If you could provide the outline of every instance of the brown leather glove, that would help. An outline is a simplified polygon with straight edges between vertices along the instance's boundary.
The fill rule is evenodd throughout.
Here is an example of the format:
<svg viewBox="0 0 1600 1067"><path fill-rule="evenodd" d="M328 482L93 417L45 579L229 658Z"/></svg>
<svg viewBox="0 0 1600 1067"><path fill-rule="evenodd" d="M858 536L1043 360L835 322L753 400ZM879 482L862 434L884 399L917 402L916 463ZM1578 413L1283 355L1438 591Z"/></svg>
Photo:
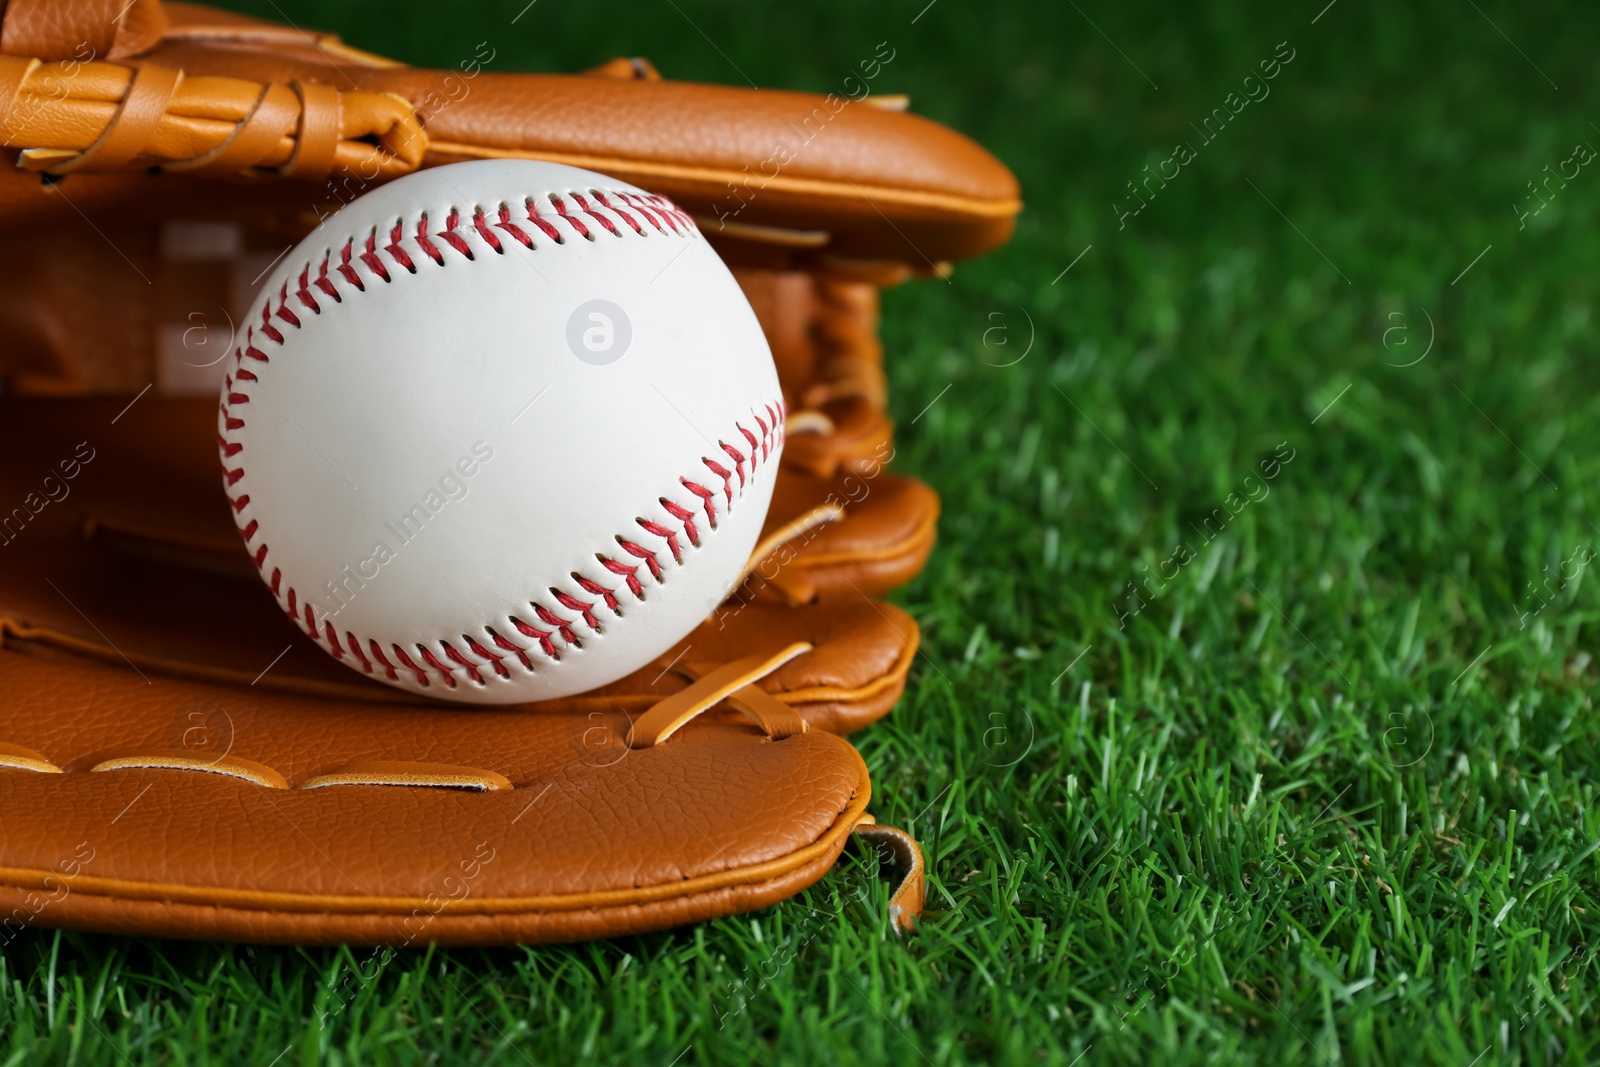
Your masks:
<svg viewBox="0 0 1600 1067"><path fill-rule="evenodd" d="M905 834L872 824L867 770L849 743L821 731L805 732L793 711L748 685L766 663L733 664L733 676L708 676L634 721L631 733L614 734L608 705L573 701L487 712L372 703L189 681L66 659L6 652L0 687L7 741L0 743L0 911L7 929L28 924L121 933L289 943L490 944L573 940L646 931L764 906L796 893L827 872L853 831L883 843L904 866L903 880L890 899L891 917L908 925L921 905L921 856ZM756 720L714 711L670 734L667 728L724 695Z"/></svg>
<svg viewBox="0 0 1600 1067"><path fill-rule="evenodd" d="M907 876L892 905L902 924L920 907L921 859L909 837L862 822L870 785L854 751L816 731L850 732L887 712L903 688L918 636L913 620L871 597L913 577L931 549L939 501L923 484L883 471L893 453L877 333L877 289L1003 241L1018 205L1011 175L969 141L870 97L858 100L665 83L643 61L617 61L587 77L416 70L298 31L189 5L68 3L9 0L0 37L0 125L19 167L0 178L0 327L12 340L0 360L12 397L0 400L0 444L13 461L0 491L26 504L19 524L0 517L0 806L0 901L14 901L13 921L85 928L282 941L550 941L639 931L765 905L816 880L855 829L892 848ZM484 714L412 701L333 664L262 596L216 485L213 390L205 368L272 258L360 191L416 167L497 155L549 159L606 171L677 199L729 260L767 331L791 412L784 468L748 582L683 643L634 676L579 698ZM797 128L828 130L769 175L748 170ZM72 820L8 816L64 807ZM193 810L193 832L178 836L174 814Z"/></svg>
<svg viewBox="0 0 1600 1067"><path fill-rule="evenodd" d="M169 399L0 397L0 499L22 503L0 523L0 923L278 942L491 943L575 939L648 930L766 905L804 888L829 868L852 831L868 834L899 858L905 879L890 901L897 923L910 924L921 904L920 854L905 834L869 825L870 780L852 747L833 736L884 715L902 690L918 636L915 623L896 607L855 596L797 606L757 599L729 603L652 666L583 696L483 712L409 696L336 665L263 592L230 521L212 464L213 403Z"/></svg>

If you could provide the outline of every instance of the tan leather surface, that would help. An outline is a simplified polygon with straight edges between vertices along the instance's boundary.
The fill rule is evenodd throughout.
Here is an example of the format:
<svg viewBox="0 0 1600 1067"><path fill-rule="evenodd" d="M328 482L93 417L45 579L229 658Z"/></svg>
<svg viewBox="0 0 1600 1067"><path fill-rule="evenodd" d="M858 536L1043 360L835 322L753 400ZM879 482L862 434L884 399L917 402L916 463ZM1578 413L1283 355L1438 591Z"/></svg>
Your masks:
<svg viewBox="0 0 1600 1067"><path fill-rule="evenodd" d="M876 285L845 281L806 271L735 268L735 273L769 340L791 414L787 429L784 462L787 467L826 477L845 469L872 477L893 456L892 423L886 414L887 388L879 330L879 290Z"/></svg>
<svg viewBox="0 0 1600 1067"><path fill-rule="evenodd" d="M546 159L594 169L666 194L697 215L736 225L825 232L827 254L862 260L896 259L923 271L993 247L1008 238L1020 204L1015 180L1006 169L969 139L920 117L835 96L584 75L501 74L473 60L473 73L402 68L348 48L331 36L316 37L190 8L133 62L183 71L185 75L281 84L325 84L346 93L398 94L420 110L427 128L428 164L503 156ZM70 205L23 174L0 173L0 218L38 223L71 217L73 207L93 213L131 199L182 194L187 180L136 173L75 182ZM92 0L53 4L52 30L42 29L39 3L12 6L0 43L7 54L32 59L82 59L63 44L81 27L103 37L106 13ZM154 4L138 8L152 27L161 17ZM777 144L785 145L784 159L770 163Z"/></svg>
<svg viewBox="0 0 1600 1067"><path fill-rule="evenodd" d="M158 44L167 28L167 19L159 0L44 0L8 0L4 7L4 23L0 35L0 52L9 55L33 56L49 60L83 58L86 50L112 60L141 52Z"/></svg>
<svg viewBox="0 0 1600 1067"><path fill-rule="evenodd" d="M340 92L331 86L263 83L225 77L193 77L175 68L147 65L136 68L105 62L72 63L69 70L31 58L0 56L0 130L4 144L23 148L17 164L23 169L61 175L161 165L174 172L225 178L253 171L320 181L334 171L390 178L415 170L428 142L409 102L391 93Z"/></svg>
<svg viewBox="0 0 1600 1067"><path fill-rule="evenodd" d="M911 835L901 829L876 823L870 815L855 828L857 836L873 846L882 858L890 859L898 865L904 873L901 883L891 897L889 907L892 924L904 929L914 929L924 905L926 864L920 845Z"/></svg>
<svg viewBox="0 0 1600 1067"><path fill-rule="evenodd" d="M296 943L491 944L614 936L729 914L782 900L823 875L853 833L903 872L890 903L893 925L909 929L922 905L924 866L916 841L865 814L870 788L860 757L837 737L885 715L902 692L920 635L908 614L870 598L915 576L933 546L939 499L922 483L885 472L893 450L878 329L878 289L1003 242L1020 207L1011 174L980 148L879 93L858 102L663 81L647 60L621 58L576 76L418 70L294 27L159 0L9 0L0 18L0 121L11 158L58 181L0 167L0 453L0 666L0 914L74 929ZM370 184L419 165L506 155L557 160L611 173L679 200L733 267L770 341L793 418L767 533L774 539L742 588L657 663L602 690L556 702L479 712L406 697L335 664L260 592L217 483L212 397L179 398L194 369L172 365L175 330L187 340L196 306L227 318L274 255ZM817 123L825 127L758 189L745 180L776 140Z"/></svg>
<svg viewBox="0 0 1600 1067"><path fill-rule="evenodd" d="M264 594L232 525L216 468L212 403L147 396L140 398L0 398L0 448L9 460L0 469L0 499L12 505L0 514L0 643L39 657L90 656L156 673L370 701L395 701L395 692L332 661ZM776 598L732 599L655 664L596 692L566 702L573 708L620 707L636 713L689 682L669 665L713 665L805 641L814 647L759 683L816 728L847 733L885 714L901 691L919 638L916 624L904 611L851 590L848 595L796 609ZM863 510L861 537L870 543L873 526L893 532L899 522L898 509ZM849 522L813 541L825 546L845 536ZM841 575L853 574L849 560L837 565Z"/></svg>
<svg viewBox="0 0 1600 1067"><path fill-rule="evenodd" d="M809 885L830 866L871 797L865 767L849 744L824 733L805 733L777 742L732 713L708 713L654 749L630 750L611 740L604 719L531 707L484 711L350 702L156 677L80 661L71 666L0 651L0 729L7 743L32 749L65 770L58 774L0 767L0 915L20 907L41 925L171 936L310 943L436 941L459 944L570 940L642 931L763 906ZM297 785L373 760L477 769L499 776L514 788L478 792L432 786L333 785L305 791ZM127 766L95 772L104 752L131 749L269 767L282 787L198 769Z"/></svg>
<svg viewBox="0 0 1600 1067"><path fill-rule="evenodd" d="M761 597L768 585L779 586L782 600L808 602L818 598L839 599L879 595L908 582L921 571L933 548L940 505L938 495L917 479L878 470L876 474L841 472L828 479L791 470L785 472L774 490L773 516L796 514L825 502L842 504L845 520L824 524L784 545L754 567L740 598Z"/></svg>

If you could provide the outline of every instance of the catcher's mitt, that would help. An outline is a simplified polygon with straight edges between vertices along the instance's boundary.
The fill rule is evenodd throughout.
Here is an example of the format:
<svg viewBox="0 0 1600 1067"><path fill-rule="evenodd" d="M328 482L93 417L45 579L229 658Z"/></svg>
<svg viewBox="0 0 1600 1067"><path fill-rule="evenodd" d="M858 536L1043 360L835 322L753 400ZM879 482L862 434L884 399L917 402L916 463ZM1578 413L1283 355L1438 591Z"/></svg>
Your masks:
<svg viewBox="0 0 1600 1067"><path fill-rule="evenodd" d="M10 0L0 37L0 127L18 168L0 175L0 328L10 340L0 355L0 444L12 461L0 481L0 559L0 918L18 924L276 941L489 943L571 939L645 930L766 905L820 878L853 830L889 847L905 873L891 907L903 926L920 908L921 859L914 842L863 814L871 789L859 757L836 738L885 714L903 689L918 637L909 615L871 598L915 576L931 549L939 501L924 484L883 470L893 455L876 323L878 289L1003 241L1019 204L1010 174L969 141L903 112L900 98L757 92L663 82L645 61L616 61L585 76L491 74L482 55L455 71L417 71L319 36L185 4ZM657 664L591 694L517 709L474 712L401 695L334 664L261 592L216 482L214 361L272 257L366 187L422 166L497 155L547 159L603 170L677 199L729 261L767 332L792 417L771 513L745 583ZM828 131L768 173L757 164L794 128ZM447 677L466 665L416 664Z"/></svg>

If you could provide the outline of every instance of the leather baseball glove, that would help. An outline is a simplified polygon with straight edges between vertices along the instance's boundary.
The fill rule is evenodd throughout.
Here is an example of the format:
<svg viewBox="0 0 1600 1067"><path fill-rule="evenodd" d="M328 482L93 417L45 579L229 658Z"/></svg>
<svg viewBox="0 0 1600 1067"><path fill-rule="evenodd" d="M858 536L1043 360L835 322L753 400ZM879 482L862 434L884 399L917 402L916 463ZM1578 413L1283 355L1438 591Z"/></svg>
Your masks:
<svg viewBox="0 0 1600 1067"><path fill-rule="evenodd" d="M16 924L280 942L451 943L570 940L654 929L768 905L821 878L853 834L878 844L902 871L890 914L908 926L921 906L922 859L914 841L866 815L871 783L856 752L838 737L886 714L903 689L918 637L912 618L874 597L914 577L931 551L939 501L924 484L884 470L893 453L877 330L877 290L1003 241L1019 204L1010 174L968 140L904 112L900 98L759 92L663 82L644 60L616 61L584 76L493 74L487 53L446 72L411 69L324 37L186 4L9 1L0 28L0 127L16 167L0 174L0 378L0 442L10 461L0 478L0 608L0 916ZM484 712L424 702L336 665L261 589L217 481L214 367L272 258L366 188L421 166L508 155L604 170L674 199L732 265L770 340L791 415L773 507L745 583L692 634L645 670L583 697ZM364 662L371 671L420 670L448 683L516 651L473 649L470 662ZM581 605L545 622L551 644L572 640ZM778 164L768 158L797 128L811 134Z"/></svg>

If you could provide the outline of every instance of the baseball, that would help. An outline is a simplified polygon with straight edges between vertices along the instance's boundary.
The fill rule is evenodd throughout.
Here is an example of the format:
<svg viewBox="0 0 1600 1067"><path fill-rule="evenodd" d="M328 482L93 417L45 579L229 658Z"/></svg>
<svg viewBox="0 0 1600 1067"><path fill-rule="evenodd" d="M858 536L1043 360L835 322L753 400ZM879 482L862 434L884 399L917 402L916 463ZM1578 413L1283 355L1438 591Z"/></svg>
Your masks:
<svg viewBox="0 0 1600 1067"><path fill-rule="evenodd" d="M490 704L544 700L594 689L645 666L692 630L738 581L765 519L783 442L784 405L768 344L738 285L684 212L667 200L595 172L531 161L481 161L424 170L367 193L327 219L274 268L239 332L221 397L219 439L226 493L247 551L284 611L329 654L355 670L403 689L456 701Z"/></svg>

